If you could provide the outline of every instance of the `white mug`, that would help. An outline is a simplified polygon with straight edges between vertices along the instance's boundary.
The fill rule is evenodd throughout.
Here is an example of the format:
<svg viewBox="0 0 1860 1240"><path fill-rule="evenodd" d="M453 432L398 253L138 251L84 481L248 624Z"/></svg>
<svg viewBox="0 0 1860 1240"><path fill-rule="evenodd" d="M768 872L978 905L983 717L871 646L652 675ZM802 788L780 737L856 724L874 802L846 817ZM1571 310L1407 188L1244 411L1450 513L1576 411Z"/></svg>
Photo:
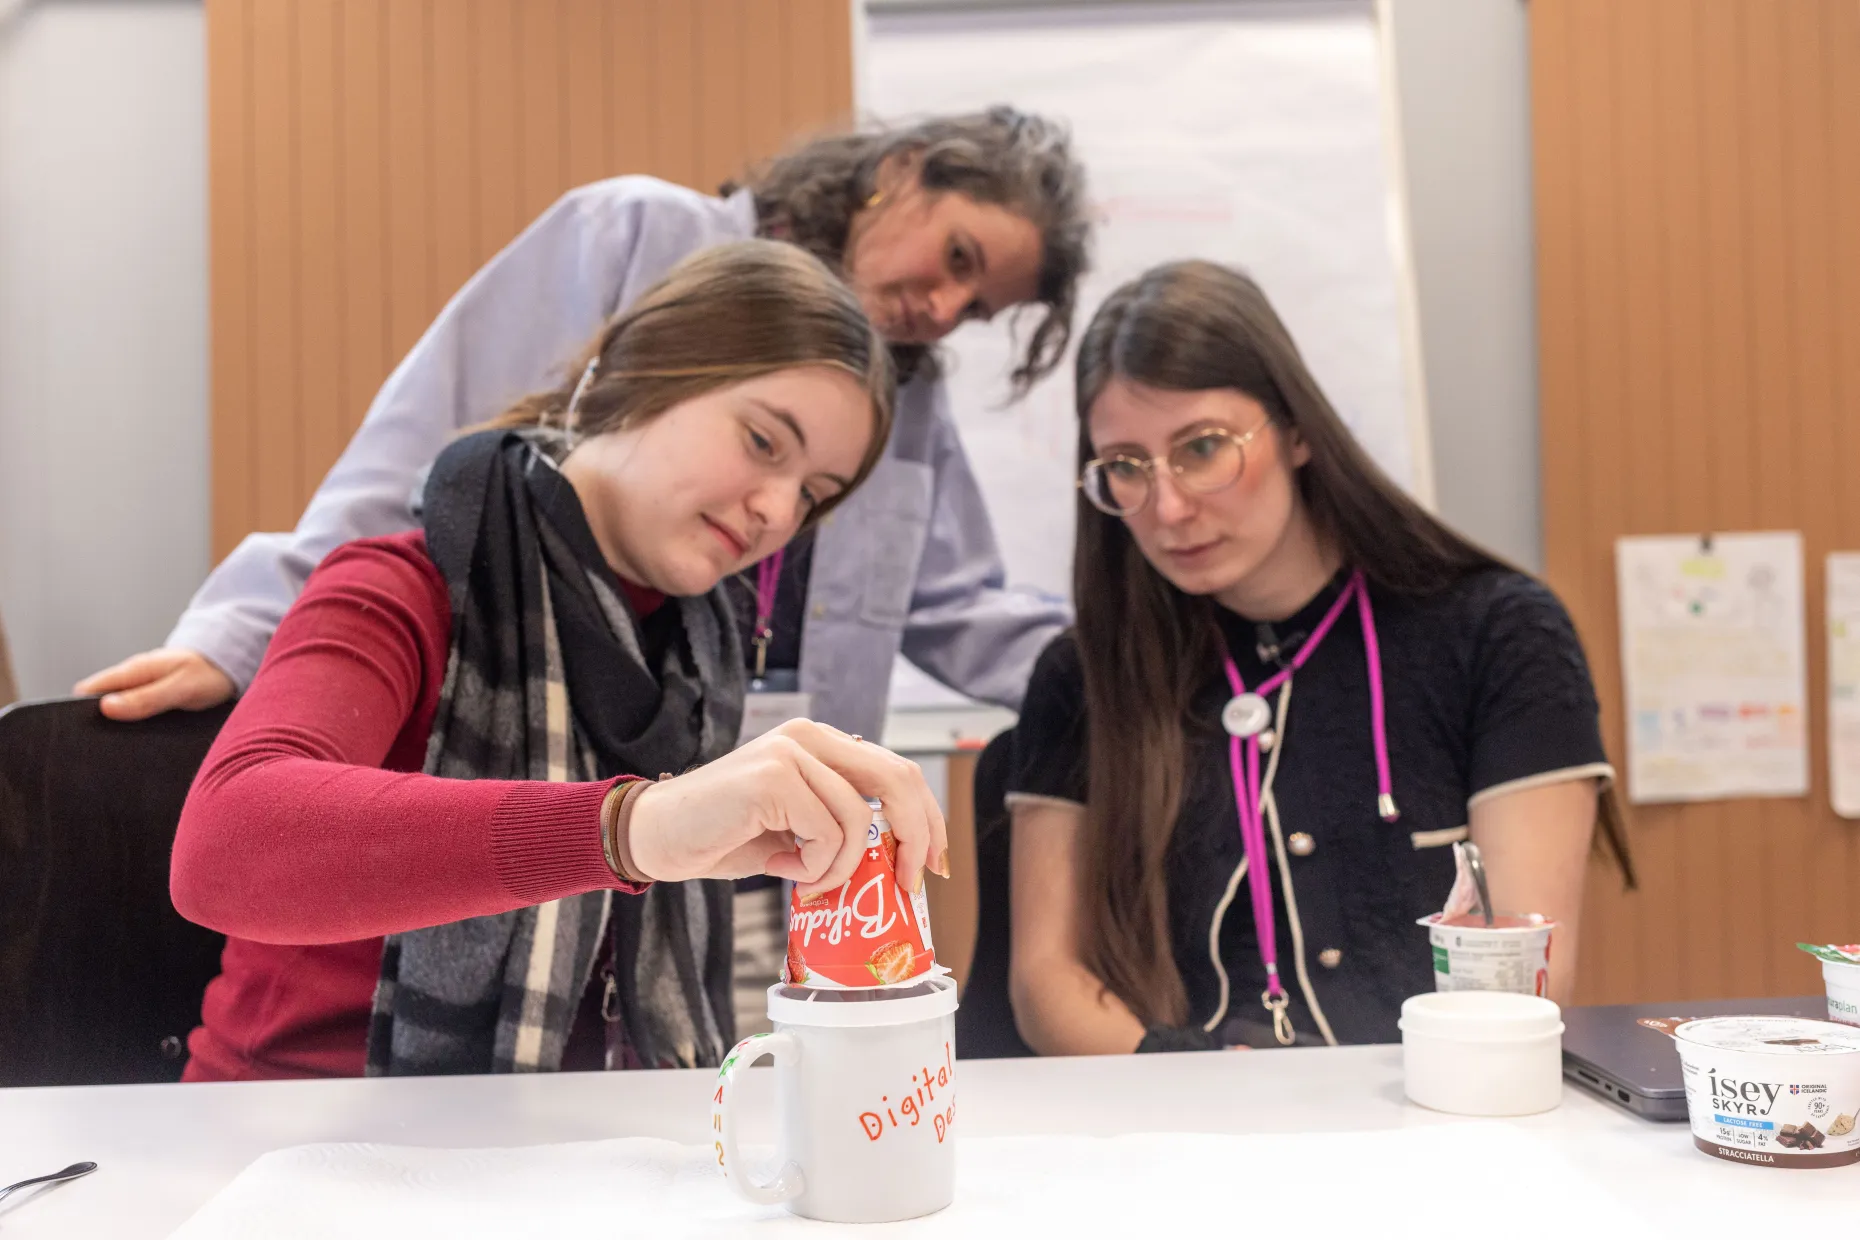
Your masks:
<svg viewBox="0 0 1860 1240"><path fill-rule="evenodd" d="M941 971L913 986L886 990L824 991L778 985L769 989L768 1011L775 1031L745 1038L725 1057L713 1097L713 1127L719 1164L738 1193L757 1204L782 1204L797 1215L832 1222L888 1222L918 1217L945 1208L953 1198L955 1094L954 1014L958 1005L956 982ZM732 1094L737 1077L765 1055L775 1059L780 1143L773 1176L759 1182L741 1164Z"/></svg>

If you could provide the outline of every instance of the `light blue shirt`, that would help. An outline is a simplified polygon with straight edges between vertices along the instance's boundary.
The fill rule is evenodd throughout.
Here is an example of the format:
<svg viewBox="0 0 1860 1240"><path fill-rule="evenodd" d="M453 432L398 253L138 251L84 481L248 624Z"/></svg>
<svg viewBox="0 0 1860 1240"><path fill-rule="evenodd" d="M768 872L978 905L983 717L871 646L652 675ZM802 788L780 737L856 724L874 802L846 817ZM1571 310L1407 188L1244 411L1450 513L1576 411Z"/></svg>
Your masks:
<svg viewBox="0 0 1860 1240"><path fill-rule="evenodd" d="M344 541L413 529L412 499L420 475L457 431L495 417L521 396L562 383L565 368L605 322L692 252L755 235L754 205L747 190L720 200L647 177L629 175L573 189L469 280L383 385L356 434L290 533L250 535L209 575L167 642L201 652L243 687L252 680L273 632L321 558ZM867 483L824 522L817 535L802 642L801 686L814 697L814 718L866 736L882 734L893 660L899 652L938 681L970 696L1017 710L1036 656L1071 617L1062 600L1006 587L998 547L939 382L915 381L902 387L888 451Z"/></svg>

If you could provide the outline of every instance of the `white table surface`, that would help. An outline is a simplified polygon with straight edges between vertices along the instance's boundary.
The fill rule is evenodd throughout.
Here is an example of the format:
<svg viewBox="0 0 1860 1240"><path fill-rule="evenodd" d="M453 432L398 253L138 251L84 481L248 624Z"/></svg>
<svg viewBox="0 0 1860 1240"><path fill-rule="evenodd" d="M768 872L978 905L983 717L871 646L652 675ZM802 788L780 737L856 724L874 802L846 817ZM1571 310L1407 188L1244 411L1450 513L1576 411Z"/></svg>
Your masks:
<svg viewBox="0 0 1860 1240"><path fill-rule="evenodd" d="M265 1151L310 1142L353 1141L452 1147L508 1146L642 1135L708 1145L711 1072L633 1073L0 1090L0 1184L88 1159L101 1165L90 1177L0 1205L0 1238L163 1237ZM1015 1061L962 1061L960 1133L970 1136L1364 1130L1463 1122L1414 1107L1403 1099L1398 1046ZM1646 1122L1568 1086L1561 1108L1510 1122L1552 1142L1585 1172L1631 1199L1714 1222L1757 1221L1771 1203L1819 1210L1830 1224L1860 1212L1860 1167L1789 1172L1727 1164L1694 1150L1685 1125ZM743 1087L746 1141L772 1141L773 1072L754 1072ZM1337 1168L1340 1191L1347 1187L1347 1168ZM1443 1212L1442 1235L1456 1231Z"/></svg>
<svg viewBox="0 0 1860 1240"><path fill-rule="evenodd" d="M887 715L880 743L896 752L913 756L924 754L944 754L980 747L1016 722L1017 716L1006 709L980 704L945 707L892 709Z"/></svg>

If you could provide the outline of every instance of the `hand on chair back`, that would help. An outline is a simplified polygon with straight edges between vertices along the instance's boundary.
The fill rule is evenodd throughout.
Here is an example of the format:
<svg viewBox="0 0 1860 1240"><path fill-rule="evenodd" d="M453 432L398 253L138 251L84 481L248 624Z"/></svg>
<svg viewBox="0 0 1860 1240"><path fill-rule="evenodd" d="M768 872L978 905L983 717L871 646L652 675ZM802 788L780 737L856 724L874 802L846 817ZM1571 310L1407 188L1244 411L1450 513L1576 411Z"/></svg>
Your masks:
<svg viewBox="0 0 1860 1240"><path fill-rule="evenodd" d="M218 705L234 697L236 688L229 676L195 650L165 648L135 655L78 683L72 692L79 695L102 695L100 706L104 716L127 723L140 720L175 709L200 710Z"/></svg>

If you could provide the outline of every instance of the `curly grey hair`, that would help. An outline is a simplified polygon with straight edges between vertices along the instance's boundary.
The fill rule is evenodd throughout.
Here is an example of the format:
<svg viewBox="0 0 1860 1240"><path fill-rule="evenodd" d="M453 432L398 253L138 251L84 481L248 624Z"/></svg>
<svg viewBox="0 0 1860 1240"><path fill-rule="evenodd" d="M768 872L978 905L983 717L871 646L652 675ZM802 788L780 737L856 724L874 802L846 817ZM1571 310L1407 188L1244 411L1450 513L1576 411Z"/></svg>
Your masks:
<svg viewBox="0 0 1860 1240"><path fill-rule="evenodd" d="M1088 267L1091 224L1084 170L1072 154L1069 134L1062 125L1004 104L977 113L929 118L911 124L816 137L756 168L748 177L763 234L790 240L840 271L853 218L877 190L880 171L894 156L914 156L922 186L929 191L955 191L980 202L1002 206L1031 221L1039 229L1043 249L1035 299L1047 309L1027 340L1021 359L1010 375L1016 397L1060 364L1071 336L1077 286ZM901 378L935 373L935 355L931 346L892 346Z"/></svg>

